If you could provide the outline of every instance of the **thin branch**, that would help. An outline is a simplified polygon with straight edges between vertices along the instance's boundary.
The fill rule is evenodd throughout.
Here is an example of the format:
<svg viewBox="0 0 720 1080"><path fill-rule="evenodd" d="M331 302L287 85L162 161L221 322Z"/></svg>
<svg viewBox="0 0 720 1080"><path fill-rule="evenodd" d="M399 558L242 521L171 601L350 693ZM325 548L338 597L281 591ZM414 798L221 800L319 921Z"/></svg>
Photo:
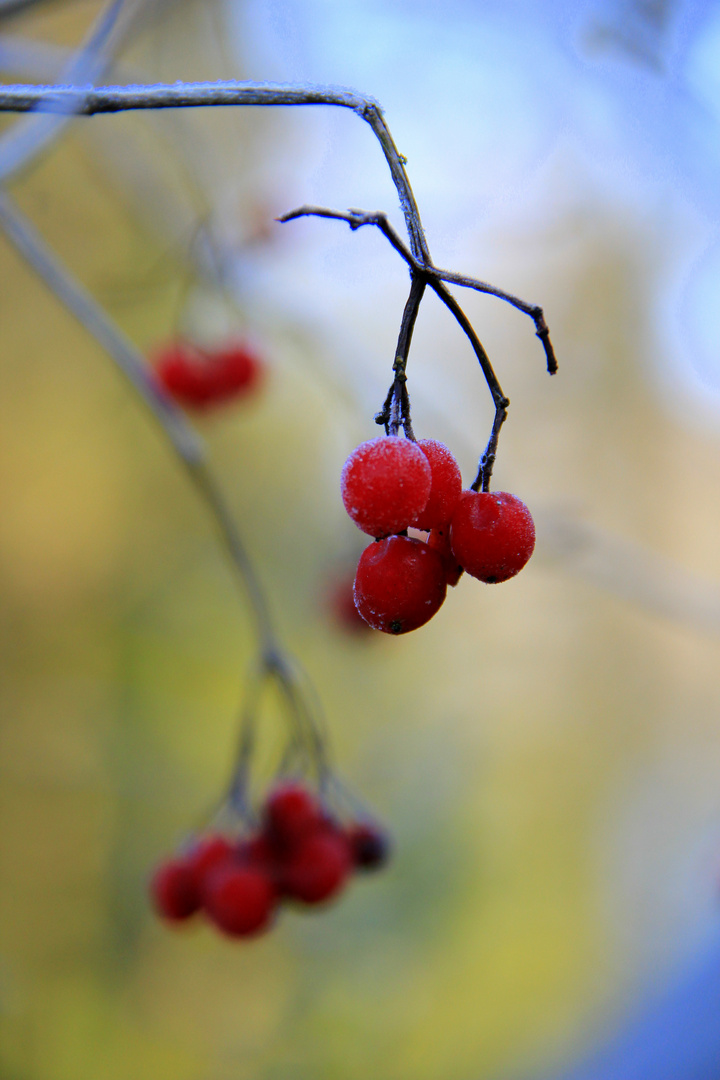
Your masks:
<svg viewBox="0 0 720 1080"><path fill-rule="evenodd" d="M471 486L472 490L488 491L497 450L497 446L500 430L507 417L507 412L510 402L503 392L485 349L464 312L453 296L441 282L431 279L430 286L439 298L452 313L470 341L481 367L492 396L495 407L495 415L490 437L486 448L481 458L477 475Z"/></svg>
<svg viewBox="0 0 720 1080"><path fill-rule="evenodd" d="M417 205L405 168L405 160L396 147L377 101L351 90L330 86L263 84L234 81L219 81L208 83L187 83L104 87L98 88L55 86L11 85L0 88L0 112L37 112L72 113L85 116L131 110L223 106L294 106L327 105L350 109L370 126L381 146L400 200L413 253L422 262L430 262L430 257ZM82 100L78 101L78 90L83 90Z"/></svg>

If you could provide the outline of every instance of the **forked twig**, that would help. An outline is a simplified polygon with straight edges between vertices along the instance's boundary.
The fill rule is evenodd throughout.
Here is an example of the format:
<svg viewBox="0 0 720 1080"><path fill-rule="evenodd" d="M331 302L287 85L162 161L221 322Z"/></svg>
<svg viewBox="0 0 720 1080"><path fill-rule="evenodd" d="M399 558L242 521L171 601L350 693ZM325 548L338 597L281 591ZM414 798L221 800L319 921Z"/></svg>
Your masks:
<svg viewBox="0 0 720 1080"><path fill-rule="evenodd" d="M406 384L407 353L417 312L425 288L428 284L453 315L470 341L479 362L493 399L495 413L490 438L480 461L477 476L471 486L473 490L488 491L496 454L500 429L507 416L509 400L502 390L487 353L464 312L445 286L446 282L492 295L507 302L532 318L545 350L548 374L557 372L557 363L542 309L537 305L532 305L481 281L437 268L429 261L420 261L400 238L384 213L357 210L337 211L315 206L303 206L281 216L278 220L283 223L305 216L313 216L346 222L353 231L366 225L375 225L409 266L412 280L411 293L403 314L400 335L393 368L395 376L382 409L375 417L377 423L384 424L388 433L396 434L399 426L393 410L395 403L407 436L413 438Z"/></svg>

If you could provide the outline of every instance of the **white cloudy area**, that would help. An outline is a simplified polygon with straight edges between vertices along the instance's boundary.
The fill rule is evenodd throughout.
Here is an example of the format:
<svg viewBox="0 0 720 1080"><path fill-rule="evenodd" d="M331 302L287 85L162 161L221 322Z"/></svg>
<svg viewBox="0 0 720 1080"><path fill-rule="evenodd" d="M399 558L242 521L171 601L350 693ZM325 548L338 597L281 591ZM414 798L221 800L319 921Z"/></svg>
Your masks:
<svg viewBox="0 0 720 1080"><path fill-rule="evenodd" d="M658 282L656 328L661 346L654 353L658 389L665 390L666 405L681 419L688 407L715 427L720 416L720 356L715 308L720 288L720 186L720 5L715 3L559 2L354 2L323 0L254 0L236 14L238 45L253 78L340 84L371 94L382 104L398 146L405 155L435 262L481 277L518 292L512 269L525 262L517 276L542 290L543 236L562 215L581 214L587 201L608 206L651 231L665 255ZM339 310L346 331L347 308L356 314L355 352L345 351L349 378L360 365L378 378L368 390L371 408L386 374L396 332L387 310L397 311L407 285L404 270L379 236L349 235L345 226L321 221L289 225L303 241L281 265L243 262L244 286L259 299L281 296L287 311L323 316L330 339ZM292 118L304 137L293 150L291 198L341 208L386 209L401 228L397 199L379 148L365 124L343 110L307 109ZM437 401L442 386L418 387ZM388 289L397 302L387 305Z"/></svg>

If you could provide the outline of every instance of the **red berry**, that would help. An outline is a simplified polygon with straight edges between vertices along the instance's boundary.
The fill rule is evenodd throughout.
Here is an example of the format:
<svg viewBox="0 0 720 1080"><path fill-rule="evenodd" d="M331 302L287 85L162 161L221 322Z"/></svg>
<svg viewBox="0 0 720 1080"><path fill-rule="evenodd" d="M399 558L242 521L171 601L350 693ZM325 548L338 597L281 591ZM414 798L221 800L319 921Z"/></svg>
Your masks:
<svg viewBox="0 0 720 1080"><path fill-rule="evenodd" d="M313 795L301 783L288 781L275 788L268 796L265 806L265 821L268 838L282 847L294 846L309 833L321 826L323 820L321 809Z"/></svg>
<svg viewBox="0 0 720 1080"><path fill-rule="evenodd" d="M261 870L248 866L227 864L216 868L208 878L204 898L204 904L207 915L222 931L231 936L249 936L265 929L269 924L276 905L276 891L271 881Z"/></svg>
<svg viewBox="0 0 720 1080"><path fill-rule="evenodd" d="M427 502L431 486L431 471L428 460L416 443L396 436L379 436L360 445L348 458L343 468L341 479L342 498L347 512L359 528L373 537L382 537L402 531L421 513Z"/></svg>
<svg viewBox="0 0 720 1080"><path fill-rule="evenodd" d="M186 406L198 409L205 408L212 399L212 389L208 381L201 353L188 343L176 341L158 353L155 359L155 371L156 377L161 386L173 399Z"/></svg>
<svg viewBox="0 0 720 1080"><path fill-rule="evenodd" d="M256 355L241 343L232 343L212 350L200 349L188 342L179 341L171 344L157 354L155 361L156 378L165 391L182 405L199 410L220 404L235 397L244 396L253 390L262 377L262 363Z"/></svg>
<svg viewBox="0 0 720 1080"><path fill-rule="evenodd" d="M263 872L274 882L278 878L279 868L283 853L278 850L277 846L265 832L260 832L244 840L239 846L237 858L241 864L252 867Z"/></svg>
<svg viewBox="0 0 720 1080"><path fill-rule="evenodd" d="M413 630L425 624L440 608L446 595L445 567L441 556L422 541L401 536L392 536L368 546L361 555L356 575L354 589L355 603L362 617L374 628L388 633L399 634Z"/></svg>
<svg viewBox="0 0 720 1080"><path fill-rule="evenodd" d="M355 823L349 827L346 834L349 842L355 866L362 870L369 870L378 869L385 865L389 856L390 847L387 835L377 827L366 823Z"/></svg>
<svg viewBox="0 0 720 1080"><path fill-rule="evenodd" d="M158 914L167 920L175 922L182 921L193 915L200 908L200 899L196 885L193 868L186 859L176 858L161 864L156 870L151 880L150 887L151 898Z"/></svg>
<svg viewBox="0 0 720 1080"><path fill-rule="evenodd" d="M452 551L450 544L450 528L449 523L442 527L433 529L428 536L427 543L430 548L438 552L444 562L446 584L452 587L456 586L463 572L463 568L458 563Z"/></svg>
<svg viewBox="0 0 720 1080"><path fill-rule="evenodd" d="M421 440L418 445L425 455L431 468L431 489L425 508L411 523L414 527L428 531L448 523L459 500L462 490L462 480L459 467L453 455L445 445L435 440Z"/></svg>
<svg viewBox="0 0 720 1080"><path fill-rule="evenodd" d="M532 554L535 543L535 530L532 517L526 505L509 493L480 493L465 491L451 519L450 540L452 551L457 560L469 574L487 583L503 582L517 574L525 565Z"/></svg>
<svg viewBox="0 0 720 1080"><path fill-rule="evenodd" d="M223 400L238 396L244 396L253 391L261 380L263 373L263 366L257 355L241 342L234 342L217 348L208 352L208 373L210 384L214 392L215 400Z"/></svg>
<svg viewBox="0 0 720 1080"><path fill-rule="evenodd" d="M285 866L282 876L283 891L290 897L309 904L319 903L337 894L346 882L352 866L352 857L348 842L342 834L329 831L323 831L307 837L292 855Z"/></svg>
<svg viewBox="0 0 720 1080"><path fill-rule="evenodd" d="M193 874L196 889L200 900L202 899L207 878L216 867L233 861L237 856L237 848L230 840L220 834L209 834L198 841L186 855L186 860Z"/></svg>

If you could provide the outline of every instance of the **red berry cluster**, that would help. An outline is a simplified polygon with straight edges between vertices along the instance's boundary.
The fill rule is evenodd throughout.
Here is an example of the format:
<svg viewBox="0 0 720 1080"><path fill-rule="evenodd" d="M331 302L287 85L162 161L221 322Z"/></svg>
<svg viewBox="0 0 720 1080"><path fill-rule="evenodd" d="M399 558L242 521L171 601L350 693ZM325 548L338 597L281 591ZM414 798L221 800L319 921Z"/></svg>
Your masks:
<svg viewBox="0 0 720 1080"><path fill-rule="evenodd" d="M412 441L391 435L378 437L360 445L348 458L342 471L341 488L345 509L360 529L377 539L360 556L354 584L354 600L359 613L371 627L397 635L423 626L443 604L448 584L454 587L463 571L487 583L503 582L518 573L529 560L535 545L534 523L527 507L512 494L463 491L460 470L449 449L435 440ZM409 526L430 533L425 542L405 535Z"/></svg>
<svg viewBox="0 0 720 1080"><path fill-rule="evenodd" d="M257 388L263 376L263 363L255 352L243 342L231 342L213 349L201 348L186 341L176 341L162 349L156 354L154 362L155 374L159 384L177 403L194 410L205 410L251 393Z"/></svg>
<svg viewBox="0 0 720 1080"><path fill-rule="evenodd" d="M329 815L326 809L300 782L287 782L275 788L266 799L260 830L236 840L219 834L207 834L193 844L190 849L161 864L154 873L149 890L157 913L171 922L181 922L202 911L219 930L232 937L249 937L268 929L282 900L308 905L319 904L338 895L353 872L376 869L385 864L389 851L387 836L373 825L359 821L343 827Z"/></svg>

